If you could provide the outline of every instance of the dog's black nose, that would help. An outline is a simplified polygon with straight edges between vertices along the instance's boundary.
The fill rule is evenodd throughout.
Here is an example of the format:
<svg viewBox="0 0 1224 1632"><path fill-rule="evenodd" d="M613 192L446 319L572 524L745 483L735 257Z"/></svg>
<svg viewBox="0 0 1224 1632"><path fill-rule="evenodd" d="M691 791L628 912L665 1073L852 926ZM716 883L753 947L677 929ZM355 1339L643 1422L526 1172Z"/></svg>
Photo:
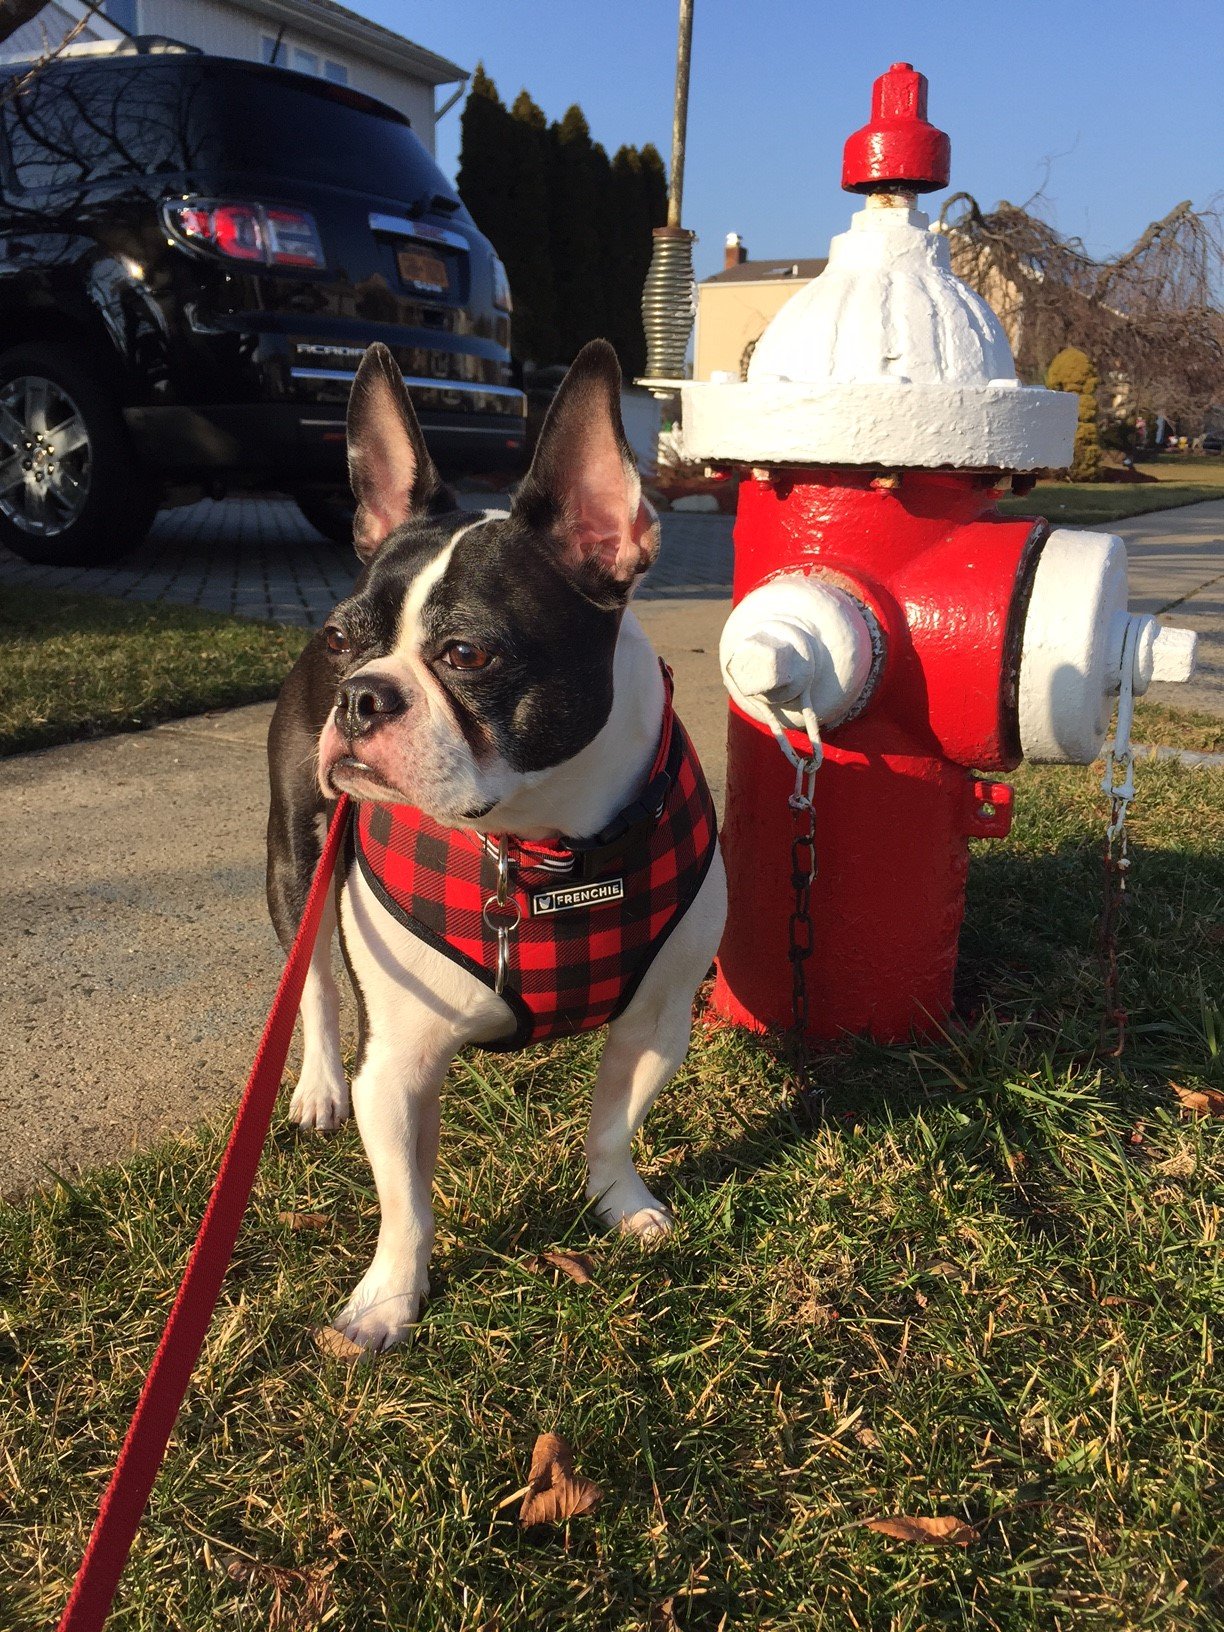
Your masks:
<svg viewBox="0 0 1224 1632"><path fill-rule="evenodd" d="M380 723L405 711L406 700L393 681L378 675L359 675L344 682L337 691L336 723L343 735L351 741L367 733Z"/></svg>

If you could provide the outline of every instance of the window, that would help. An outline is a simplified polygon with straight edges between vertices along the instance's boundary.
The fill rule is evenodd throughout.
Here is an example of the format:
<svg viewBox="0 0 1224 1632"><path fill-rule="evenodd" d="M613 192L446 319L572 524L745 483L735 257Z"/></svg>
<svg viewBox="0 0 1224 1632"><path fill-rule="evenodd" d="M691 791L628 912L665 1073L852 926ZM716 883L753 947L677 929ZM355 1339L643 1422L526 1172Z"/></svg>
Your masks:
<svg viewBox="0 0 1224 1632"><path fill-rule="evenodd" d="M137 0L104 0L101 10L107 18L129 34L136 35L138 31Z"/></svg>
<svg viewBox="0 0 1224 1632"><path fill-rule="evenodd" d="M33 191L61 187L87 188L98 182L183 173L207 161L207 145L212 138L189 93L196 76L186 74L183 58L145 59L121 56L108 60L69 59L51 64L0 108L14 179L19 187Z"/></svg>
<svg viewBox="0 0 1224 1632"><path fill-rule="evenodd" d="M285 38L263 34L261 38L261 60L266 64L290 68L297 72L323 78L333 83L344 85L349 84L349 69L344 63L331 59L321 59L317 52Z"/></svg>

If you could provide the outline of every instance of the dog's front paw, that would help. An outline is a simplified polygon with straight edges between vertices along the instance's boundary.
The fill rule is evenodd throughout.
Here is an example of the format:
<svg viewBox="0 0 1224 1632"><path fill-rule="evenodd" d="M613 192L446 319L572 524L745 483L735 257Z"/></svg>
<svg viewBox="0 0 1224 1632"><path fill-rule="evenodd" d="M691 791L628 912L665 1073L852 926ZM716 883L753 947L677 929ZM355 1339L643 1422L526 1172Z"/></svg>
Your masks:
<svg viewBox="0 0 1224 1632"><path fill-rule="evenodd" d="M339 1128L350 1115L350 1099L348 1085L342 1072L337 1076L325 1071L304 1068L291 1098L289 1109L289 1118L302 1128L329 1131Z"/></svg>
<svg viewBox="0 0 1224 1632"><path fill-rule="evenodd" d="M401 1278L387 1275L372 1265L332 1324L350 1342L372 1351L382 1351L401 1341L418 1318L421 1300L429 1292L428 1281L405 1283Z"/></svg>
<svg viewBox="0 0 1224 1632"><path fill-rule="evenodd" d="M657 1244L674 1230L674 1219L667 1209L655 1198L634 1170L598 1188L593 1176L587 1192L595 1199L597 1214L606 1226L637 1237L645 1245Z"/></svg>
<svg viewBox="0 0 1224 1632"><path fill-rule="evenodd" d="M673 1232L676 1223L673 1217L660 1203L637 1211L631 1215L620 1218L619 1227L622 1233L635 1235L644 1246L655 1246Z"/></svg>

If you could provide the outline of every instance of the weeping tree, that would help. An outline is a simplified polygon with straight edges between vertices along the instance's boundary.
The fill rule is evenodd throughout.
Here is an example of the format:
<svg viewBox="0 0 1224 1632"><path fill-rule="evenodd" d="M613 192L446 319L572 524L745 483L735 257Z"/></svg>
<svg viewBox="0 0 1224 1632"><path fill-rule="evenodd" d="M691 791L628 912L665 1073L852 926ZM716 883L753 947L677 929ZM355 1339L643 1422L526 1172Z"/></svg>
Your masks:
<svg viewBox="0 0 1224 1632"><path fill-rule="evenodd" d="M1059 352L1072 346L1092 359L1109 399L1102 407L1106 418L1124 418L1141 409L1198 427L1212 404L1224 400L1224 241L1219 213L1181 203L1145 231L1127 252L1102 260L1090 256L1080 239L1061 235L1037 213L1038 199L1022 207L1003 202L986 214L969 194L957 193L945 203L939 222L948 231L954 268L997 311L1013 347L1021 379L1039 383Z"/></svg>

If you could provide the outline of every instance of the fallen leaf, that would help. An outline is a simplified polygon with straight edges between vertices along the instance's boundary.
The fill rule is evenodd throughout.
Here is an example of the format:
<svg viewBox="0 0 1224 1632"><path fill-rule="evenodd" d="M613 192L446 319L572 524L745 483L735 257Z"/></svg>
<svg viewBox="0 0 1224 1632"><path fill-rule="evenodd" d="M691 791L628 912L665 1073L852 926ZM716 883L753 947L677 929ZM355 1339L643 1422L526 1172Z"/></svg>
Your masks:
<svg viewBox="0 0 1224 1632"><path fill-rule="evenodd" d="M594 1264L592 1259L582 1254L561 1250L530 1256L526 1261L526 1267L534 1271L542 1270L546 1265L556 1268L578 1284L594 1284Z"/></svg>
<svg viewBox="0 0 1224 1632"><path fill-rule="evenodd" d="M1100 1299L1101 1306L1116 1307L1141 1307L1140 1300L1128 1296L1113 1294L1107 1294Z"/></svg>
<svg viewBox="0 0 1224 1632"><path fill-rule="evenodd" d="M599 1485L575 1473L572 1449L561 1436L546 1432L537 1438L533 1451L527 1491L520 1512L520 1522L524 1527L544 1523L561 1523L571 1517L591 1512L603 1495Z"/></svg>
<svg viewBox="0 0 1224 1632"><path fill-rule="evenodd" d="M311 1229L320 1229L327 1228L331 1222L328 1216L318 1213L283 1211L277 1213L278 1221L286 1225L294 1232Z"/></svg>
<svg viewBox="0 0 1224 1632"><path fill-rule="evenodd" d="M1170 1083L1174 1092L1185 1111L1192 1117L1201 1117L1224 1118L1224 1093L1214 1089L1191 1090L1174 1083Z"/></svg>
<svg viewBox="0 0 1224 1632"><path fill-rule="evenodd" d="M869 1426L864 1426L856 1432L855 1437L858 1443L869 1449L878 1448L880 1442L874 1431Z"/></svg>
<svg viewBox="0 0 1224 1632"><path fill-rule="evenodd" d="M351 1341L335 1328L329 1325L316 1329L313 1334L315 1343L321 1351L331 1357L350 1363L354 1363L368 1356L371 1351Z"/></svg>
<svg viewBox="0 0 1224 1632"><path fill-rule="evenodd" d="M1142 1120L1138 1120L1133 1124L1128 1137L1128 1143L1133 1146L1141 1145L1144 1141L1146 1129L1145 1124Z"/></svg>
<svg viewBox="0 0 1224 1632"><path fill-rule="evenodd" d="M929 1301L925 1294L918 1290L915 1290L915 1301L920 1309L925 1309L928 1305Z"/></svg>
<svg viewBox="0 0 1224 1632"><path fill-rule="evenodd" d="M945 1260L934 1262L926 1266L927 1273L941 1276L950 1277L958 1276L961 1272L958 1266Z"/></svg>
<svg viewBox="0 0 1224 1632"><path fill-rule="evenodd" d="M965 1547L979 1539L978 1531L953 1516L943 1516L930 1518L918 1516L891 1516L866 1520L866 1528L899 1540L911 1542L949 1544Z"/></svg>
<svg viewBox="0 0 1224 1632"><path fill-rule="evenodd" d="M311 1568L299 1569L265 1563L233 1554L219 1556L217 1561L229 1579L237 1584L268 1587L272 1588L272 1599L263 1625L271 1632L298 1632L301 1628L318 1626L333 1602L330 1578L336 1567L336 1560Z"/></svg>
<svg viewBox="0 0 1224 1632"><path fill-rule="evenodd" d="M680 1625L675 1614L675 1595L663 1599L652 1611L651 1618L651 1625L659 1632L680 1632Z"/></svg>

